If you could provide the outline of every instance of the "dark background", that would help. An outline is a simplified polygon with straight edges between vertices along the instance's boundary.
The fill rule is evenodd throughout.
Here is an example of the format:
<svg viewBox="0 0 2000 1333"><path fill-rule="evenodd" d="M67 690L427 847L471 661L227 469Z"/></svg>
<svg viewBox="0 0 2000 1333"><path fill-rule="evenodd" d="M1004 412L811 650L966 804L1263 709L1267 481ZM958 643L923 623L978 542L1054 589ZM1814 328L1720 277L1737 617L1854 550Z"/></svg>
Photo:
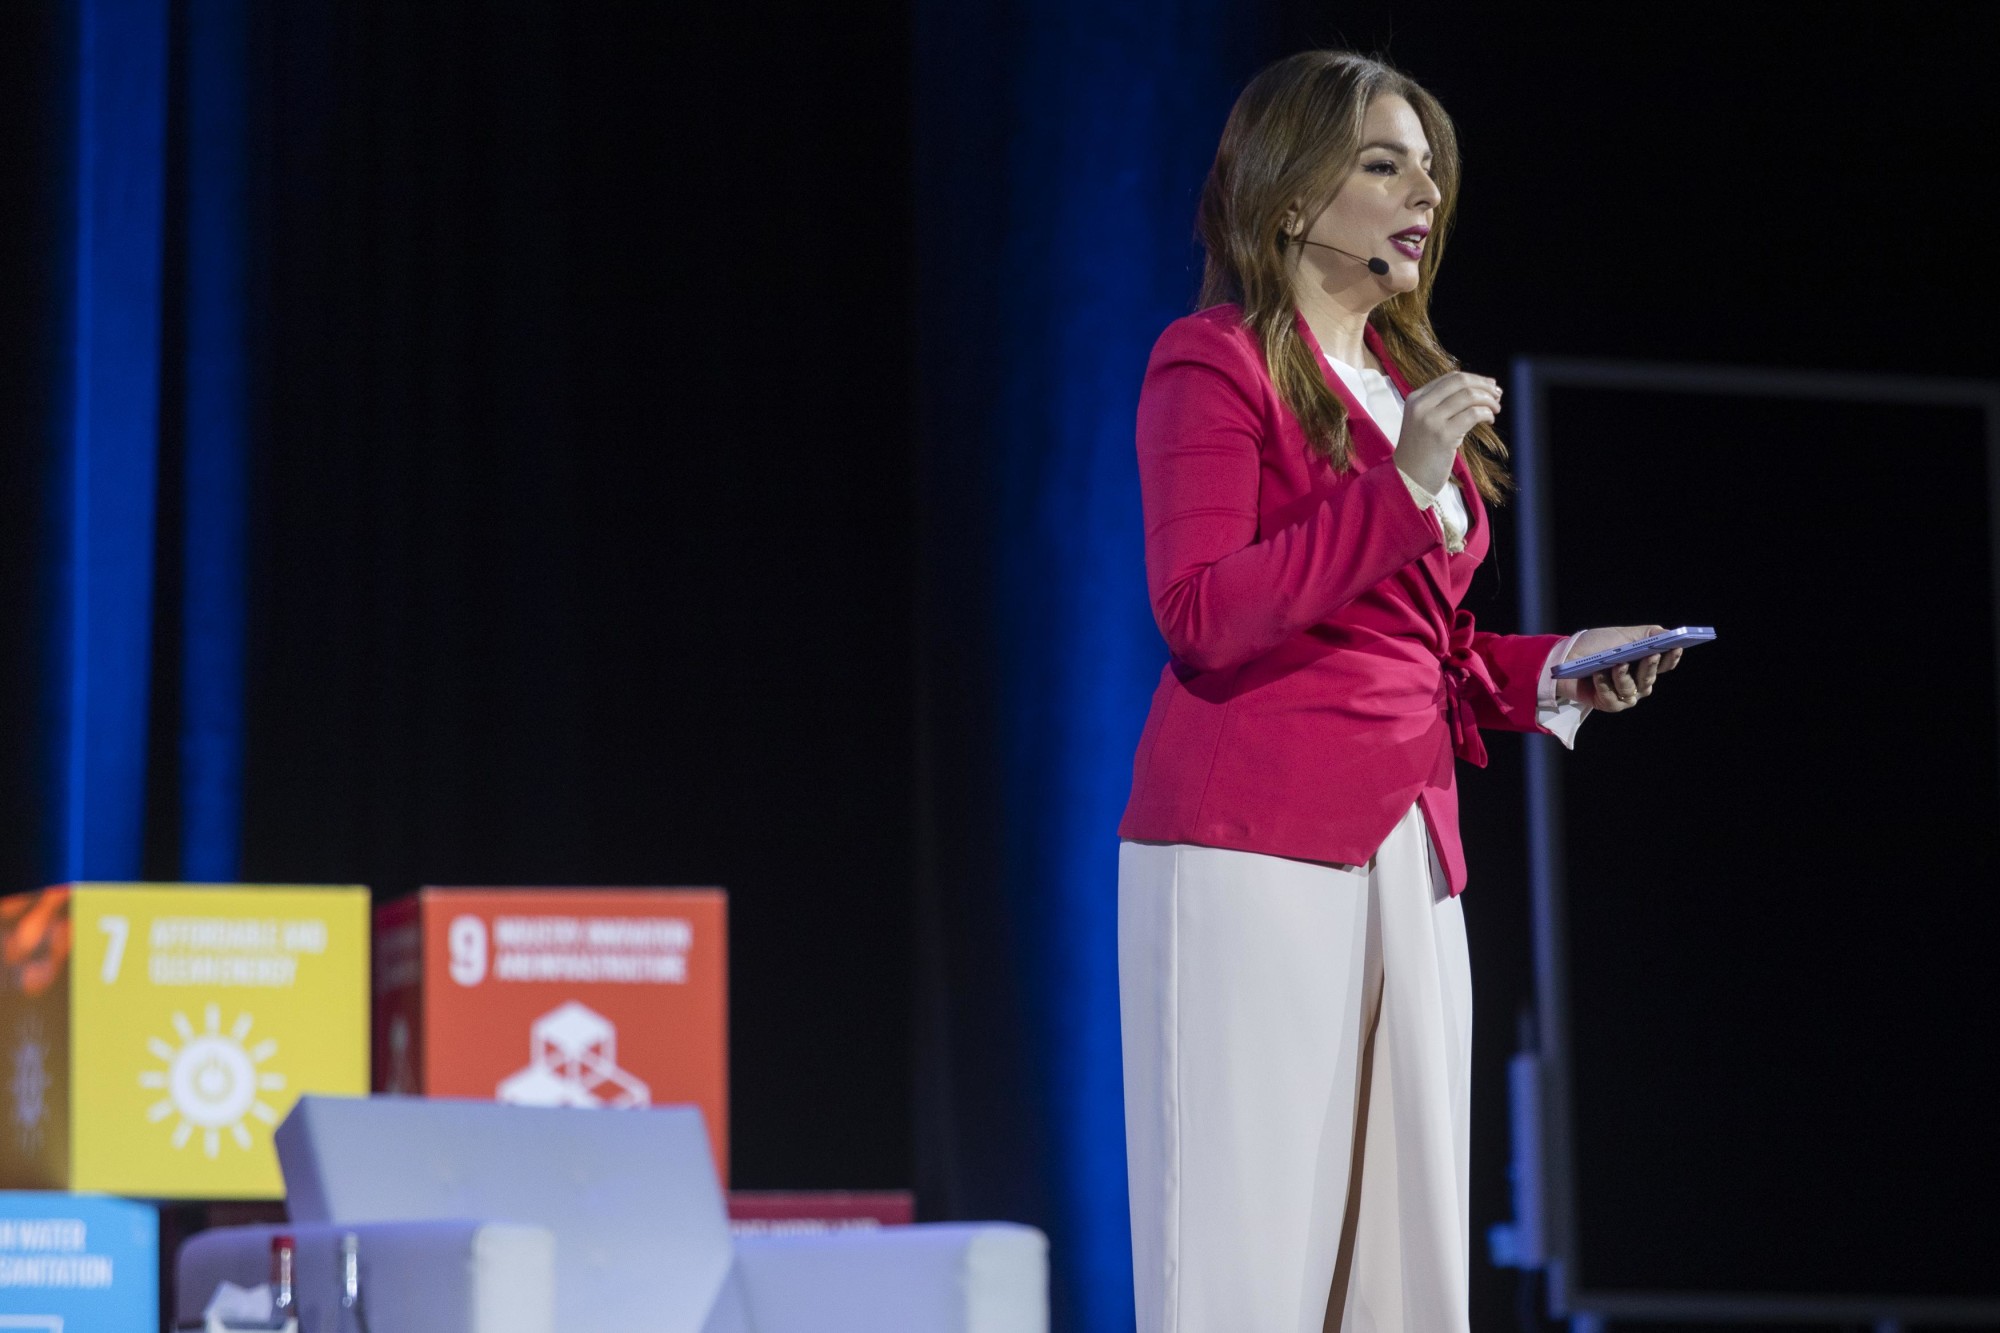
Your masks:
<svg viewBox="0 0 2000 1333"><path fill-rule="evenodd" d="M919 1186L927 1216L978 1210L962 1164L1003 1175L1031 1129L924 1091L936 1078L926 1033L950 995L1007 981L1003 963L936 940L969 920L956 901L991 786L987 756L933 743L936 703L981 686L954 649L987 555L970 550L945 568L945 602L919 600L921 534L985 541L984 515L926 509L921 466L954 443L917 430L918 352L958 338L963 375L994 354L976 312L924 306L910 259L926 184L913 171L912 13L906 6L648 7L325 2L261 7L251 53L256 374L246 878L365 881L387 896L427 883L722 883L732 891L735 1182L744 1187ZM1437 92L1460 126L1466 187L1434 313L1444 340L1469 367L1497 374L1519 352L1987 376L1995 259L1972 205L1991 158L1990 49L1948 11L1905 6L1893 28L1726 11L1582 18L1505 6L1275 4L1247 10L1238 77L1307 44L1382 50ZM61 24L18 9L0 51L6 448L0 451L0 614L19 627L39 614L40 438L53 411L64 216L47 136ZM1474 1323L1510 1320L1515 1278L1486 1264L1479 1238L1508 1212L1503 1066L1529 982L1519 742L1490 736L1491 767L1462 774L1477 992ZM9 890L37 882L36 643L14 635L0 654L0 879ZM1852 439L1746 436L1696 495L1839 494L1870 483ZM1699 424L1643 432L1612 412L1594 454L1566 452L1563 466L1620 483L1716 461L1683 445ZM1578 754L1702 715L1699 655L1638 716L1589 722ZM170 467L164 482L156 717L172 716L175 598ZM1488 628L1516 623L1511 512L1468 603ZM1870 465L1967 485L1921 431L1870 435ZM146 873L175 876L173 765L155 762ZM1723 565L1737 508L1699 508L1675 548L1690 567ZM953 1057L973 1082L1019 1058L1003 1014ZM1639 583L1608 622L1721 618L1699 607L1658 606ZM1034 43L1005 5L970 10L1015 52ZM965 266L999 265L1001 222L969 237ZM1192 193L1156 219L1171 243L1191 229Z"/></svg>
<svg viewBox="0 0 2000 1333"><path fill-rule="evenodd" d="M1718 641L1688 652L1667 708L1587 721L1560 764L1577 1195L1575 1286L1586 1290L1994 1297L2000 1216L1987 1204L2000 1180L2000 1162L1983 1093L2000 1033L1989 977L2000 911L2000 760L1986 413L1970 407L1557 388L1547 394L1557 623L1597 624L1635 597L1657 607L1664 622L1715 624ZM1736 455L1771 440L1804 442L1846 461L1853 483L1775 498L1763 487L1715 485ZM1687 560L1680 542L1641 544L1613 566L1594 557L1632 532L1673 533L1693 510L1727 534L1728 560ZM1679 452L1692 466L1655 475L1572 465L1572 454L1611 437L1639 457ZM1918 438L1965 487L1940 493L1929 472L1883 459L1887 443ZM1768 615L1776 587L1792 617Z"/></svg>

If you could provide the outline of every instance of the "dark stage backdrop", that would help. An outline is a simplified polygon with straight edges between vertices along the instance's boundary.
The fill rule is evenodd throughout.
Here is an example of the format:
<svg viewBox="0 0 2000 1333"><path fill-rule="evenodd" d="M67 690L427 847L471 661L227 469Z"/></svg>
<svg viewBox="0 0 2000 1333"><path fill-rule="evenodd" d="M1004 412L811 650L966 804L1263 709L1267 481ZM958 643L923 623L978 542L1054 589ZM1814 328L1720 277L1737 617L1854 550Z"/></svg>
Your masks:
<svg viewBox="0 0 2000 1333"><path fill-rule="evenodd" d="M901 1185L919 1179L930 1217L1005 1198L1058 1232L1066 1179L1118 1169L1054 1151L1039 1117L1066 1094L1044 1059L1057 982L1026 941L983 930L1025 886L987 872L1010 833L995 793L1003 746L1032 754L1052 724L997 690L975 630L992 620L990 572L1020 556L997 494L969 484L922 516L936 551L919 615L919 458L950 461L980 420L980 371L1007 352L977 306L926 302L916 286L914 144L943 124L939 96L974 130L953 160L952 210L979 223L933 253L968 275L1053 262L1011 235L998 175L1017 105L945 82L917 87L909 6L658 7L313 1L256 8L250 51L253 424L244 874L363 881L392 894L425 882L722 882L735 894L735 1174L743 1185ZM1210 153L1230 91L1267 59L1308 44L1384 48L1443 97L1464 139L1467 192L1435 311L1447 346L1488 374L1522 351L1988 376L1995 255L1967 225L1987 142L1986 49L1951 22L1822 25L1621 13L1598 19L1428 4L1271 3L1213 46L1213 112L1125 131L1160 156ZM66 36L23 11L4 46L6 445L0 455L0 616L16 630L0 655L0 864L12 889L41 877L37 714L46 466L62 362L58 79ZM1529 983L1519 744L1491 736L1492 767L1463 775L1476 998L1474 1238L1508 1215L1503 1067ZM165 431L148 874L175 875L175 435ZM1142 223L1169 315L1191 298L1192 180L1152 199ZM1129 57L1182 13L1138 5L1063 77L1130 88ZM966 8L973 54L1026 63L1040 48L1019 7ZM1511 513L1469 603L1489 628L1515 623ZM1836 465L1811 453L1746 457L1745 480L1811 485ZM1474 1321L1510 1322L1516 1280L1474 1255ZM916 359L951 339L959 377L918 383ZM1109 419L1137 398L1139 362L1094 399ZM1080 272L1133 235L1085 235L1065 261ZM1673 468L1672 442L1631 468ZM1672 682L1646 708L1670 717Z"/></svg>
<svg viewBox="0 0 2000 1333"><path fill-rule="evenodd" d="M1680 707L1588 721L1554 769L1562 835L1576 1207L1572 1288L1588 1291L1788 1293L2000 1302L2000 1220L1987 1202L2000 1187L2000 1153L1982 1094L2000 1033L1989 981L2000 916L2000 760L1996 759L1995 595L1986 413L1975 407L1899 402L1836 402L1556 386L1546 392L1555 623L1599 624L1621 600L1642 596L1670 623L1714 623L1719 641L1689 652L1668 687ZM1763 489L1715 484L1767 440L1812 446L1842 460L1845 482L1812 487L1805 503L1773 505ZM1719 556L1689 561L1680 542L1648 543L1612 566L1599 557L1636 533L1673 534L1692 511L1714 526ZM1592 464L1593 456L1655 456L1679 450L1694 466L1661 477ZM1885 460L1883 451L1917 442L1957 484L1940 493L1931 470Z"/></svg>
<svg viewBox="0 0 2000 1333"><path fill-rule="evenodd" d="M53 185L63 177L63 57L70 38L56 13L34 6L9 17L10 40L0 41L0 431L0 622L9 628L0 637L0 892L34 884L46 849L42 830L51 814L43 752L47 648L36 628L46 622L53 579L43 557L53 520L45 504L48 476L56 451L54 427L65 383L66 329L62 320L69 197Z"/></svg>
<svg viewBox="0 0 2000 1333"><path fill-rule="evenodd" d="M252 44L255 345L261 353L252 498L248 741L243 872L250 879L362 881L389 895L426 883L721 884L731 892L735 1180L746 1187L900 1187L910 1184L910 906L915 708L909 346L902 15L894 9L800 15L780 32L715 12L662 25L561 4L261 5Z"/></svg>

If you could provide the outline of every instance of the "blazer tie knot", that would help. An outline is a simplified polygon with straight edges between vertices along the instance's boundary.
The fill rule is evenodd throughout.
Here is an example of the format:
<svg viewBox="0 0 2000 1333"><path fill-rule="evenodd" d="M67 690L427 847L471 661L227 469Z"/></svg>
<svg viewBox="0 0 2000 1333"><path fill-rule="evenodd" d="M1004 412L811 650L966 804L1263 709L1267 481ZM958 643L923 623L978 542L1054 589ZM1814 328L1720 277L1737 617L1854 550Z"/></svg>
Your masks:
<svg viewBox="0 0 2000 1333"><path fill-rule="evenodd" d="M1455 609L1445 656L1441 659L1445 707L1455 755L1478 767L1487 766L1488 753L1480 733L1469 692L1482 691L1490 698L1497 698L1500 692L1485 660L1472 651L1475 618L1469 610Z"/></svg>

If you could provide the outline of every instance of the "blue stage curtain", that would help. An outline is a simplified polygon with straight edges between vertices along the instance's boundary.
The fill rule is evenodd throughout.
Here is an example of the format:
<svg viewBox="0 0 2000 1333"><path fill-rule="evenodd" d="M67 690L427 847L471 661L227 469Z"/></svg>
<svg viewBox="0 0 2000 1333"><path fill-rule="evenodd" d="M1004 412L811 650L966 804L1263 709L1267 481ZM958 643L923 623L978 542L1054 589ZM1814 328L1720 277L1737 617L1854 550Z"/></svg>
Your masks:
<svg viewBox="0 0 2000 1333"><path fill-rule="evenodd" d="M250 431L247 329L247 0L188 0L183 41L186 54L182 314L181 562L179 720L180 875L188 881L233 881L239 877L244 768L247 490Z"/></svg>
<svg viewBox="0 0 2000 1333"><path fill-rule="evenodd" d="M54 96L44 111L51 147L35 187L63 200L36 246L65 277L35 336L56 350L39 376L55 383L33 472L40 482L31 519L25 505L8 510L40 533L33 561L42 585L28 631L38 643L38 799L17 804L39 828L31 874L39 882L173 875L170 835L149 821L150 793L181 796L180 877L226 881L237 876L242 784L244 576L248 412L245 283L244 0L72 0L35 39ZM179 770L151 745L154 731L173 736ZM179 659L160 657L159 643L178 643Z"/></svg>
<svg viewBox="0 0 2000 1333"><path fill-rule="evenodd" d="M49 471L48 571L53 581L47 686L50 752L42 863L44 879L137 878L143 842L154 572L168 61L166 0L78 0L74 6L73 89L67 148L71 204L64 257L72 275L67 311L68 393Z"/></svg>
<svg viewBox="0 0 2000 1333"><path fill-rule="evenodd" d="M1132 1326L1115 959L1116 827L1128 789L1132 752L1165 652L1147 606L1133 432L1137 395L1150 346L1166 323L1192 310L1200 273L1192 225L1199 188L1234 93L1269 51L1257 10L1215 2L1174 5L922 0L914 13L919 424L924 513L925 836L919 900L924 1006L920 1019L919 1181L930 1214L1010 1216L1040 1224L1051 1236L1056 1327L1108 1331Z"/></svg>

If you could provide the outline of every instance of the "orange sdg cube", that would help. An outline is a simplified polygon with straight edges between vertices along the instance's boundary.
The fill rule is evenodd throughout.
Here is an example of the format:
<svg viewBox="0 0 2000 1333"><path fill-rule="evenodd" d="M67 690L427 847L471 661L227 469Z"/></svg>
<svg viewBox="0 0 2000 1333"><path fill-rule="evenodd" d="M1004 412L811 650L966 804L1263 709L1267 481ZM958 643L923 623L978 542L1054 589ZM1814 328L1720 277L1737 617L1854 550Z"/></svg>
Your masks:
<svg viewBox="0 0 2000 1333"><path fill-rule="evenodd" d="M719 889L430 888L377 909L375 933L374 1088L383 1092L486 1098L527 1105L618 1108L693 1103L704 1115L720 1179L728 1179L726 895Z"/></svg>

